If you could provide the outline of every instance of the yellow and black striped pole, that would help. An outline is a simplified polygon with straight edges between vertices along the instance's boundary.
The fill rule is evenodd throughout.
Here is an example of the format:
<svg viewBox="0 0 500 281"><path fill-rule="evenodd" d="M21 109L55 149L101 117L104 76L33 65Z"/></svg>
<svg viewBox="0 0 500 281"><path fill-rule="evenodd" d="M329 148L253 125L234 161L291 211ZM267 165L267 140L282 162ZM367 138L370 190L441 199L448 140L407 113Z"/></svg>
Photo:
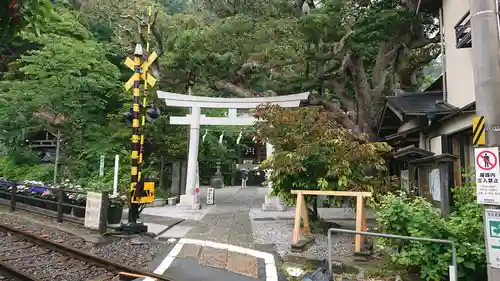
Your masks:
<svg viewBox="0 0 500 281"><path fill-rule="evenodd" d="M138 181L142 180L141 179L143 162L144 160L144 145L145 123L147 111L147 103L148 87L148 83L146 82L144 85L143 97L142 102L143 111L141 123L142 129L142 133L140 136L139 161L138 159ZM148 11L148 22L147 27L146 46L146 50L144 54L144 61L148 61L149 57L150 49L150 40L151 28L152 10L151 6ZM145 76L145 80L147 81L149 65L145 64L143 71Z"/></svg>
<svg viewBox="0 0 500 281"><path fill-rule="evenodd" d="M472 139L473 141L473 145L476 146L485 145L486 136L485 135L485 123L484 116L473 117L473 135Z"/></svg>
<svg viewBox="0 0 500 281"><path fill-rule="evenodd" d="M146 231L145 226L137 221L140 210L140 205L151 203L154 199L154 185L145 185L141 179L141 167L143 163L144 129L147 111L147 102L148 86L154 87L156 83L156 78L148 72L150 65L155 61L158 56L155 52L150 53L149 39L151 28L150 22L148 25L148 37L146 49L146 53L144 53L140 44L135 45L134 59L126 58L125 65L135 72L132 77L126 82L124 86L127 91L133 88L132 124L131 171L131 183L129 193L130 202L129 217L129 223L127 227L123 227L127 232L138 233ZM144 80L144 89L142 103L144 111L141 122L141 110L140 107L141 101L140 88L141 80ZM151 20L152 12L152 8L149 9L149 23ZM143 128L142 133L140 130L141 123Z"/></svg>
<svg viewBox="0 0 500 281"><path fill-rule="evenodd" d="M141 68L141 59L143 54L141 45L137 44L135 49L134 56L134 66L133 91L132 130L132 137L131 158L132 162L131 173L131 179L130 198L132 199L135 195L135 191L136 185L139 179L139 151L140 147L139 138L139 126L140 108L139 104L140 100L140 90Z"/></svg>

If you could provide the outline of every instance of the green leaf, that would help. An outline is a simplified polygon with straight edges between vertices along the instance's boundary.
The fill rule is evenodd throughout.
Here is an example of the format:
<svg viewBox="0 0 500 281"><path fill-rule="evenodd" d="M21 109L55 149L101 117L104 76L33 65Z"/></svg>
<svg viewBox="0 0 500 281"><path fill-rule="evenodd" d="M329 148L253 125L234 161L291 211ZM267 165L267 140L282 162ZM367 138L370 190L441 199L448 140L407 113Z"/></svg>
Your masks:
<svg viewBox="0 0 500 281"><path fill-rule="evenodd" d="M474 270L475 270L476 267L474 263L470 261L465 261L467 262L463 262L464 267Z"/></svg>

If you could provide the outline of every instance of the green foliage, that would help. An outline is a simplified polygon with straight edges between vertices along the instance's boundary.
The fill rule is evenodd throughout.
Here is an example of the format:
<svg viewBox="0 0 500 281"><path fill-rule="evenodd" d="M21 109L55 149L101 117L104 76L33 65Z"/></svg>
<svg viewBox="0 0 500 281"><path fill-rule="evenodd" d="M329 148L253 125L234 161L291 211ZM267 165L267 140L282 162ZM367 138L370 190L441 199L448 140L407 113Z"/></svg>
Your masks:
<svg viewBox="0 0 500 281"><path fill-rule="evenodd" d="M476 203L475 183L467 183L453 190L454 210L449 216L442 218L438 209L423 198L419 197L413 199L407 197L404 193L398 195L390 194L383 197L379 206L376 219L381 231L385 233L417 237L423 237L439 239L448 239L456 242L459 280L486 280L486 271L483 220L483 207ZM448 280L448 267L451 263L451 247L448 245L380 239L378 245L383 249L392 252L391 257L396 264L419 270L423 279L430 281Z"/></svg>
<svg viewBox="0 0 500 281"><path fill-rule="evenodd" d="M108 61L102 45L91 39L90 33L79 22L75 13L63 8L57 8L57 15L48 19L42 35L37 36L29 32L23 32L22 39L38 47L27 52L10 65L9 69L0 85L3 101L0 105L0 128L5 133L0 137L2 142L14 148L26 142L21 136L44 130L54 133L59 130L63 138L62 149L65 153L61 162L70 173L64 176L72 177L89 176L88 161L94 155L120 149L120 143L104 141L117 130L110 126L109 115L121 110L123 96L120 92L119 69ZM38 176L33 179L42 180Z"/></svg>
<svg viewBox="0 0 500 281"><path fill-rule="evenodd" d="M121 154L120 188L127 189L129 166L130 127L123 122L122 114L130 107L131 93L124 93L122 86L132 73L122 64L125 57L130 56L137 41L145 44L147 10L151 4L157 9L149 38L152 48L161 55L151 69L158 79L158 87L163 90L185 93L188 73L196 76L193 92L198 95L229 96L281 95L302 91L321 91L326 99L335 99L339 93L332 82L348 77L347 72L337 72L341 60L331 53L346 34L346 23L352 23L353 35L345 41L349 52L361 57L369 75L380 44L386 39L389 46L401 42L411 47L410 37L419 38L429 16L420 13L415 17L399 0L365 1L355 6L346 1L324 1L307 16L300 15L289 0L255 1L116 0L102 1L58 1L52 14L38 9L37 3L48 3L48 0L25 0L26 15L35 15L11 31L19 36L0 44L0 80L0 143L10 151L19 148L32 133L46 130L53 134L60 130L62 137L60 179L69 178L89 186L111 186L111 172L106 171L104 179L97 176L98 155ZM351 144L348 130L339 130L338 143L327 142L331 130L321 134L318 129L309 135L321 136L307 144L314 149L310 155L306 153L307 145L298 144L299 151L290 150L293 164L287 164L287 171L278 171L282 187L292 182L297 186L330 189L372 189L376 184L376 173L365 173L362 168L373 164L374 170L382 169L383 163L375 155L387 149L385 144ZM146 124L145 171L152 174L159 172L161 158L168 163L187 156L187 128L168 124L171 115L184 115L186 110L167 108L163 101L154 100L163 114L154 124ZM222 146L217 143L217 136L207 137L207 143L200 147L200 168L202 176L210 177L215 170L215 162L221 158L223 174L232 173L236 152L236 133L228 134ZM347 152L350 158L344 163L335 147L356 150ZM39 33L25 27L30 22L46 22L38 27ZM52 170L52 165L41 164L34 159L29 165L40 165ZM7 174L24 178L21 171ZM307 169L295 175L290 173L298 169ZM367 156L357 155L359 147ZM311 119L300 129L308 129ZM349 94L355 85L347 84ZM278 163L283 162L289 158L277 158ZM52 176L39 175L39 180ZM314 164L315 157L320 164Z"/></svg>
<svg viewBox="0 0 500 281"><path fill-rule="evenodd" d="M37 156L25 150L18 150L14 151L11 151L8 155L0 156L0 176L8 179L25 180L31 180L36 179L42 181L50 181L53 175L53 165L48 164L40 162Z"/></svg>
<svg viewBox="0 0 500 281"><path fill-rule="evenodd" d="M50 0L2 0L0 4L0 41L8 40L19 33L22 30L28 26L38 35L40 26L44 24L47 17L51 15L52 6Z"/></svg>
<svg viewBox="0 0 500 281"><path fill-rule="evenodd" d="M236 139L239 133L230 130L224 131L224 135L222 144L219 143L219 138L222 132L220 128L217 128L217 131L208 131L204 141L200 140L199 164L200 168L200 178L201 184L210 184L210 180L216 171L217 163L220 162L221 166L221 173L224 175L229 175L235 172L234 165L238 159Z"/></svg>
<svg viewBox="0 0 500 281"><path fill-rule="evenodd" d="M355 139L349 131L335 123L330 113L319 108L308 108L286 109L275 106L264 106L259 108L256 114L259 120L256 126L261 139L271 143L276 150L271 159L262 164L265 169L272 169L270 179L273 183L273 194L286 199L293 199L289 190L296 189L370 191L377 191L376 181L382 174L377 172L385 170L385 162L381 155L389 151L390 147L385 143L374 143Z"/></svg>

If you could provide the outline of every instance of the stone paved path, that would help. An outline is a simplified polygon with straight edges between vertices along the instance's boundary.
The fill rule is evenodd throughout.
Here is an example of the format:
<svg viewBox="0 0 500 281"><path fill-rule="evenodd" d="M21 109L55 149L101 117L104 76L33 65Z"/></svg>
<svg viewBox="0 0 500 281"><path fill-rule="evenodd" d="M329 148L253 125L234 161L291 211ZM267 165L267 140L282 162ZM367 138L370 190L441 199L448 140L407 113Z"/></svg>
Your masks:
<svg viewBox="0 0 500 281"><path fill-rule="evenodd" d="M266 189L250 187L243 189L236 187L228 187L221 190L216 190L215 205L199 220L187 220L174 227L180 229L184 228L189 230L177 244L173 245L163 259L163 266L160 261L155 267L160 270L164 270L164 274L181 280L196 280L217 281L221 280L244 281L253 281L257 280L276 281L277 277L275 262L275 255L269 253L274 251L273 245L255 244L252 233L252 226L249 214L251 208L260 207L264 201ZM189 264L189 270L185 270Z"/></svg>
<svg viewBox="0 0 500 281"><path fill-rule="evenodd" d="M249 215L250 208L261 206L264 200L264 196L261 189L253 188L247 188L243 189L234 187L230 187L224 190L216 191L216 204L214 208L199 221L194 225L191 221L184 224L190 224L195 227L189 231L185 238L205 240L252 248L255 247L252 235L252 227Z"/></svg>

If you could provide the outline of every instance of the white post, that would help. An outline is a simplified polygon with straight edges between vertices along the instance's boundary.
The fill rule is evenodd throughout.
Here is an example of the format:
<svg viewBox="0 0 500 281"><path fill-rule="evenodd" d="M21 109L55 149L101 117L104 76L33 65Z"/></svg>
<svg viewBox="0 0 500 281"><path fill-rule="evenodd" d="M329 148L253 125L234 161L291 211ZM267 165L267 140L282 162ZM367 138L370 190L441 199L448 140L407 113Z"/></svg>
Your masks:
<svg viewBox="0 0 500 281"><path fill-rule="evenodd" d="M115 155L114 176L113 185L113 195L118 195L118 184L119 166L119 154Z"/></svg>
<svg viewBox="0 0 500 281"><path fill-rule="evenodd" d="M268 143L266 143L266 159L267 159L271 158L274 152L274 148L272 144ZM272 190L272 182L270 181L269 180L270 175L272 170L268 170L267 172L266 170L266 176L268 180L268 187L270 193Z"/></svg>
<svg viewBox="0 0 500 281"><path fill-rule="evenodd" d="M103 155L100 156L99 169L99 175L100 177L104 176L104 168L105 156Z"/></svg>
<svg viewBox="0 0 500 281"><path fill-rule="evenodd" d="M271 170L267 170L269 171L266 171L266 176L268 180L268 193L265 197L265 203L263 203L262 208L263 211L284 211L287 209L286 208L282 203L278 197L271 197L270 199L269 195L272 191L272 183L269 179L271 172ZM274 152L274 148L272 144L268 143L266 143L266 158L268 159L272 156Z"/></svg>
<svg viewBox="0 0 500 281"><path fill-rule="evenodd" d="M199 147L200 127L200 119L201 111L200 107L192 107L192 123L190 124L189 147L188 158L187 171L186 190L186 194L180 196L180 201L177 207L184 209L200 209L201 207L199 196L196 192L197 172L198 151Z"/></svg>

